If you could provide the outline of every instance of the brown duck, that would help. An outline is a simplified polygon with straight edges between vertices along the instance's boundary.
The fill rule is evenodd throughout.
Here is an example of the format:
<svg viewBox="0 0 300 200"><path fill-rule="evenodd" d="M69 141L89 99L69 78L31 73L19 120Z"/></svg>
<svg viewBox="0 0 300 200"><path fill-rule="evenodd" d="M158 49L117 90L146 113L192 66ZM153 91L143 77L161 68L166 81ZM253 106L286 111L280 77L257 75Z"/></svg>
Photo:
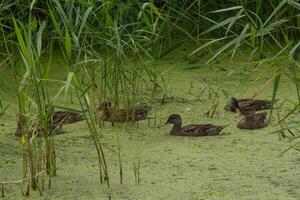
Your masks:
<svg viewBox="0 0 300 200"><path fill-rule="evenodd" d="M176 114L171 114L173 115L170 115L166 123L167 124L173 124L173 127L170 132L171 135L184 136L210 136L219 135L220 133L226 126L218 126L210 124L202 124L204 125L197 124L187 125L182 127L182 119L180 115Z"/></svg>
<svg viewBox="0 0 300 200"><path fill-rule="evenodd" d="M61 126L63 125L75 123L80 121L84 120L84 115L81 113L66 111L58 111L54 113L52 119L53 117L53 124L57 126Z"/></svg>
<svg viewBox="0 0 300 200"><path fill-rule="evenodd" d="M263 100L247 99L236 99L235 97L231 97L230 101L229 102L225 107L224 109L227 111L232 112L236 112L237 107L235 106L238 105L240 110L246 112L251 111L255 111L266 110L271 108L271 101L267 100ZM234 103L232 102L236 102ZM237 105L236 103L237 102Z"/></svg>
<svg viewBox="0 0 300 200"><path fill-rule="evenodd" d="M240 120L237 126L238 128L243 129L259 129L264 128L268 126L267 113L268 112L262 112L258 113L252 112L254 113L250 113L244 114L246 113L240 114L242 115Z"/></svg>
<svg viewBox="0 0 300 200"><path fill-rule="evenodd" d="M62 126L64 125L73 123L84 120L83 114L74 112L60 111L58 111L53 114L52 119L53 124L52 125L53 133L56 134L60 134L64 131L62 131ZM29 131L29 135L33 135L34 134L38 136L43 136L45 131L40 125L39 121L35 120L30 126ZM16 136L21 137L23 133L22 131L23 129L24 121L24 117L22 114L18 114L17 117L17 128L15 134Z"/></svg>
<svg viewBox="0 0 300 200"><path fill-rule="evenodd" d="M113 111L111 107L111 102L103 102L96 110L103 113L103 117L102 119L103 121L118 122L128 122L144 120L147 118L148 114L151 109L151 107L145 106L139 106L127 109L120 109Z"/></svg>
<svg viewBox="0 0 300 200"><path fill-rule="evenodd" d="M233 99L232 104L236 107L236 111L240 114L241 118L237 126L238 128L243 129L258 129L267 127L269 123L268 124L267 116L267 112L263 112L255 113L255 111L247 111L241 110L236 99Z"/></svg>

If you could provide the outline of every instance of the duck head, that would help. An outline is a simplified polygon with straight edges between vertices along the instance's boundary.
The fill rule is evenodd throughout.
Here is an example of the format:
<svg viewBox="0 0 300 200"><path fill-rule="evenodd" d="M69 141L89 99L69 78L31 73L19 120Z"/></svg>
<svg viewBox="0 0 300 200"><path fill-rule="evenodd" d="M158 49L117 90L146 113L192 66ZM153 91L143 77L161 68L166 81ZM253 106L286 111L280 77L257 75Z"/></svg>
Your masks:
<svg viewBox="0 0 300 200"><path fill-rule="evenodd" d="M241 116L244 114L241 110L239 106L238 101L235 97L231 97L230 102L230 109L233 111L235 111Z"/></svg>
<svg viewBox="0 0 300 200"><path fill-rule="evenodd" d="M165 124L166 124L181 125L182 121L182 119L180 115L178 114L171 114L168 118L168 119Z"/></svg>
<svg viewBox="0 0 300 200"><path fill-rule="evenodd" d="M231 106L229 106L231 110L235 111L239 109L238 101L235 97L231 97L229 105Z"/></svg>
<svg viewBox="0 0 300 200"><path fill-rule="evenodd" d="M242 110L239 106L238 101L235 97L231 97L230 104L231 108L233 109L242 117L249 116L247 117L252 116L256 115L255 114L255 111L250 111L252 110L248 111Z"/></svg>

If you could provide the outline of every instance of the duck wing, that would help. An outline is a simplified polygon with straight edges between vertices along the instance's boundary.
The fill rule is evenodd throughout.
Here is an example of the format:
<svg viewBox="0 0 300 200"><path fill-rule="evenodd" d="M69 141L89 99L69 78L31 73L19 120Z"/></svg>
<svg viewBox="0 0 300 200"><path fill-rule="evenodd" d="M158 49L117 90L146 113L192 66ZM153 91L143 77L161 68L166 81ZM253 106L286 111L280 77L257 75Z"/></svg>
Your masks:
<svg viewBox="0 0 300 200"><path fill-rule="evenodd" d="M241 110L244 111L256 111L270 109L271 107L271 101L266 100L262 100L246 99L240 99L239 101L238 99L238 104Z"/></svg>
<svg viewBox="0 0 300 200"><path fill-rule="evenodd" d="M253 115L249 115L243 116L241 120L239 122L237 126L238 128L243 129L258 129L263 128L268 126L267 113L268 112L260 112L262 113L257 113Z"/></svg>
<svg viewBox="0 0 300 200"><path fill-rule="evenodd" d="M121 109L114 111L116 112L112 114L112 120L116 122L120 122L137 121L146 119L149 112L151 108L152 107L144 106L138 106L140 107L136 107L128 109Z"/></svg>
<svg viewBox="0 0 300 200"><path fill-rule="evenodd" d="M131 121L131 116L130 112L126 109L118 109L120 110L112 111L112 112L110 116L110 119L107 121L118 122L124 122Z"/></svg>
<svg viewBox="0 0 300 200"><path fill-rule="evenodd" d="M218 135L225 126L217 126L210 124L205 124L201 125L197 124L191 124L193 125L189 125L182 127L181 131L181 135L188 136L207 136Z"/></svg>
<svg viewBox="0 0 300 200"><path fill-rule="evenodd" d="M255 115L256 119L256 121L262 121L266 120L267 116L267 112L261 112L259 113L258 113Z"/></svg>
<svg viewBox="0 0 300 200"><path fill-rule="evenodd" d="M151 109L151 107L145 106L139 106L141 107L137 107L133 109L134 115L135 116L135 120L143 120L147 118L148 114Z"/></svg>
<svg viewBox="0 0 300 200"><path fill-rule="evenodd" d="M84 120L82 113L71 112L65 111L58 111L54 113L52 118L53 120L53 124L56 125L60 125L71 124L80 121Z"/></svg>
<svg viewBox="0 0 300 200"><path fill-rule="evenodd" d="M271 107L271 101L267 100L261 100L249 99L243 98L245 99L239 99L237 100L238 104L239 107L242 112L253 111L257 111L270 109ZM231 102L228 102L224 108L226 111L235 112L236 110L236 106Z"/></svg>
<svg viewBox="0 0 300 200"><path fill-rule="evenodd" d="M244 111L248 111L252 109L253 104L253 100L251 99L236 99L240 110ZM226 105L224 108L226 111L235 112L236 112L237 107L232 101L231 99Z"/></svg>

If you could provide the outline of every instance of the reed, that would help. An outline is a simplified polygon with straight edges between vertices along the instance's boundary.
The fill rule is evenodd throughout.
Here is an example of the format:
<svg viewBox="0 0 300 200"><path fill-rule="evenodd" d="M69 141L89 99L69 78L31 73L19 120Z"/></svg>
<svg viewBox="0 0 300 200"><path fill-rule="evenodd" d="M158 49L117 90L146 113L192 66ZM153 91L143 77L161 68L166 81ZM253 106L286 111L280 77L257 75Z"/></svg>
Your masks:
<svg viewBox="0 0 300 200"><path fill-rule="evenodd" d="M31 188L39 190L38 173L45 169L50 177L56 175L56 160L54 132L51 120L55 98L64 92L65 97L74 95L84 115L97 152L100 182L104 181L110 186L108 165L100 136L102 130L99 126L102 122L96 110L100 103L107 100L111 100L113 110L123 107L127 108L140 104L149 104L154 106L155 125L157 116L155 99L159 95L167 93L167 84L163 77L172 67L163 71L156 67L156 63L185 43L190 43L194 50L187 54L186 59L201 55L207 64L218 61L229 56L232 62L238 55L238 51L245 48L250 49L249 66L259 67L268 62L275 72L257 94L273 83L272 107L276 108L275 102L282 76L286 76L294 85L300 103L299 61L300 44L299 39L300 20L298 0L254 1L211 1L189 0L179 1L172 0L164 1L117 1L113 0L101 1L78 1L72 0L64 1L8 0L2 2L0 10L1 44L1 55L7 56L10 67L14 70L17 89L18 113L23 119L21 128L24 134L20 141L23 159L23 170L24 178L31 177ZM67 70L66 80L53 99L49 93L49 83L52 55L59 48L64 66ZM220 88L216 90L207 83L207 87L200 91L200 96L207 90L214 102L207 115L213 117L217 107ZM37 137L32 133L32 128L37 120L44 131L43 137ZM121 145L118 138L118 157L120 169L120 182L123 182ZM288 117L298 109L283 117L279 116L282 126L290 127L293 123L288 121ZM139 183L139 161L135 161L134 170L136 183ZM8 107L0 101L0 118ZM264 49L271 49L275 55L267 55ZM41 58L47 58L47 65L41 62ZM293 71L292 75L288 74L287 67ZM285 67L276 64L285 61ZM49 177L49 187L52 182ZM269 117L274 113L273 108Z"/></svg>
<svg viewBox="0 0 300 200"><path fill-rule="evenodd" d="M140 175L140 167L141 163L140 159L140 155L137 154L134 159L133 164L133 171L135 180L135 184L139 185L141 180Z"/></svg>
<svg viewBox="0 0 300 200"><path fill-rule="evenodd" d="M13 55L15 53L15 47L18 51L21 59L21 62L16 63L12 61L9 62L10 66L15 72L15 77L17 89L16 93L18 102L18 125L22 134L20 141L23 161L23 178L29 181L26 194L30 195L30 187L34 190L38 190L42 196L42 193L39 184L39 173L46 170L50 181L51 177L56 175L55 148L53 134L54 133L52 121L51 122L52 110L51 102L49 95L47 82L43 80L48 79L49 73L50 65L43 65L40 61L43 51L42 37L46 24L44 21L35 21L32 17L32 10L35 2L30 3L28 19L23 21L13 18L13 27L15 31L15 38L10 38L17 40L14 42L9 40L5 40L5 50L8 55ZM31 26L34 22L36 26ZM42 135L42 137L37 137L38 135Z"/></svg>

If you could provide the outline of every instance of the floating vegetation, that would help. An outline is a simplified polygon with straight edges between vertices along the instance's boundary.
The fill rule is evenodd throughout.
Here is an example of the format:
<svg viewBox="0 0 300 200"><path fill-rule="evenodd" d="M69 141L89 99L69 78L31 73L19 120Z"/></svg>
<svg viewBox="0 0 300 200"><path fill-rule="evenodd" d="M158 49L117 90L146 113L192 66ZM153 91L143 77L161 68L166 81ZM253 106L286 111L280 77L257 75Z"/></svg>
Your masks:
<svg viewBox="0 0 300 200"><path fill-rule="evenodd" d="M296 162L286 152L299 153L299 111L300 99L299 54L300 50L299 33L299 4L297 0L254 1L186 1L165 0L141 1L80 1L70 0L66 1L6 0L1 3L0 12L0 58L0 94L1 144L9 149L20 149L19 158L10 152L13 161L4 154L0 167L10 175L14 172L15 181L9 181L5 172L0 174L6 181L0 181L2 198L10 195L10 185L16 185L22 196L47 196L46 185L55 191L50 192L52 198L75 198L70 194L85 191L85 195L76 198L90 198L90 189L104 195L116 185L116 177L122 185L116 199L186 199L201 199L218 198L241 199L240 194L250 192L242 189L245 176L255 189L251 190L257 200L264 198L268 192L280 199L285 199L287 194L292 197L299 196L299 192L282 189L283 194L260 184L280 173L280 177L287 177L285 172L289 171L289 179L283 180L276 179L276 184L294 181L296 166L286 169L274 168L274 153L288 156L275 161L291 163ZM186 128L178 129L180 133L207 135L218 135L226 125L230 134L196 140L184 138L179 139L169 136L161 123L172 113L179 113L188 121L204 121L208 127L191 125ZM124 189L132 178L137 186L143 183L147 186L165 183L169 190L156 187L151 196L142 195L137 198L131 195L129 188ZM235 114L226 112L222 109L232 95L240 97L237 104L228 104L225 109L241 114L239 128L254 129L251 133L261 133L254 137L243 133L251 130L236 130ZM277 133L281 141L289 141L293 144L277 143L273 146L266 142L273 141L273 134L262 134L266 132ZM68 123L67 129L75 134L56 136ZM235 191L227 185L238 171L237 178L231 184L240 187ZM259 169L249 175L245 169L255 166ZM16 123L18 139L12 135ZM103 121L116 122L116 126L109 126ZM277 163L280 167L289 168L287 163ZM80 173L76 171L76 163L81 166ZM68 186L80 181L79 187ZM98 177L98 186L93 181L93 177ZM262 103L253 100L268 99ZM185 183L181 188L174 184ZM267 113L255 111L267 109ZM139 151L131 147L139 145ZM230 170L225 169L230 162ZM197 181L188 183L196 177ZM56 196L56 190L62 192ZM60 188L55 186L56 180ZM115 196L110 194L109 199ZM200 194L195 194L200 189Z"/></svg>

